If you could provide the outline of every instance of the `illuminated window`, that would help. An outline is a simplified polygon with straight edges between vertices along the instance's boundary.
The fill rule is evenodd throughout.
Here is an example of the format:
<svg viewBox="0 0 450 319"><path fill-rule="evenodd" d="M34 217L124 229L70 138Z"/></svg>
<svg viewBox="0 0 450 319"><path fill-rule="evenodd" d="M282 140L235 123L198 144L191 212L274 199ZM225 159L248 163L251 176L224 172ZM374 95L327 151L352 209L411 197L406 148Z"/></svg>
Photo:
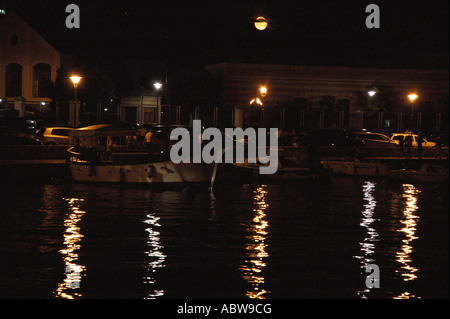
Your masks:
<svg viewBox="0 0 450 319"><path fill-rule="evenodd" d="M6 66L6 79L5 83L6 87L6 96L10 97L21 96L22 94L22 66L16 63L11 63Z"/></svg>
<svg viewBox="0 0 450 319"><path fill-rule="evenodd" d="M50 92L49 92L51 80L51 68L49 64L44 63L40 63L35 65L33 69L33 97L48 97Z"/></svg>

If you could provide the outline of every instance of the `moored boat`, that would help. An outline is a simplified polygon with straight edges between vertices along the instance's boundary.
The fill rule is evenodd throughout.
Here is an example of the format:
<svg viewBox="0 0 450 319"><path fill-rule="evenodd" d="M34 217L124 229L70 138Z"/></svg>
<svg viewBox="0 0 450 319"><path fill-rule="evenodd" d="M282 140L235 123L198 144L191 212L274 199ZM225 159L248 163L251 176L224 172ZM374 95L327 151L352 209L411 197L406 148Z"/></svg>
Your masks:
<svg viewBox="0 0 450 319"><path fill-rule="evenodd" d="M407 169L391 170L389 174L389 178L396 181L406 182L425 183L442 183L448 181L449 175L448 169L442 166L438 165L432 165L424 163L419 169Z"/></svg>
<svg viewBox="0 0 450 319"><path fill-rule="evenodd" d="M387 166L381 163L375 162L361 161L358 159L344 159L330 159L322 160L321 163L323 167L332 170L333 174L340 175L364 176L379 177L385 177L389 175L389 170Z"/></svg>
<svg viewBox="0 0 450 319"><path fill-rule="evenodd" d="M260 164L248 163L247 159L244 163L233 163L234 167L239 169L247 175L251 177L258 177L267 179L288 180L307 180L318 179L320 176L314 173L313 170L307 167L284 167L279 164L277 171L273 174L260 174Z"/></svg>
<svg viewBox="0 0 450 319"><path fill-rule="evenodd" d="M111 126L105 125L97 125L75 130L71 134L74 146L67 151L67 158L73 180L80 182L157 184L162 183L214 183L217 163L175 163L170 160L166 152L161 151L153 152L145 149L143 145L136 145L133 138L136 134L134 130L115 129Z"/></svg>

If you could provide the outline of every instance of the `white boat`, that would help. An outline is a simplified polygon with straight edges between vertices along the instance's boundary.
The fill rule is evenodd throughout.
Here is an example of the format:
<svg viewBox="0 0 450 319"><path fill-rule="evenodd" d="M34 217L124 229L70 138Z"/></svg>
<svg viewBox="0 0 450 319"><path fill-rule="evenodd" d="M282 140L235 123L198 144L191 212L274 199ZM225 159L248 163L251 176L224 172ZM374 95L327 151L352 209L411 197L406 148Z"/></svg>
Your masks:
<svg viewBox="0 0 450 319"><path fill-rule="evenodd" d="M130 147L129 142L136 132L132 130L116 130L107 125L97 125L75 130L70 133L75 145L67 151L67 158L73 180L80 182L105 183L134 183L147 184L170 183L210 183L210 187L214 183L217 167L216 163L209 164L205 163L173 163L167 156L155 153L150 154L141 147L134 145ZM107 147L108 138L114 142L114 146Z"/></svg>
<svg viewBox="0 0 450 319"><path fill-rule="evenodd" d="M333 174L340 175L365 176L376 176L385 177L389 175L389 170L384 164L376 162L365 162L358 159L329 159L325 160L322 160L321 163L324 168L332 170Z"/></svg>
<svg viewBox="0 0 450 319"><path fill-rule="evenodd" d="M426 183L442 183L448 181L449 175L448 169L438 165L423 164L420 168L416 170L412 169L408 169L390 170L389 178L393 180L405 182Z"/></svg>

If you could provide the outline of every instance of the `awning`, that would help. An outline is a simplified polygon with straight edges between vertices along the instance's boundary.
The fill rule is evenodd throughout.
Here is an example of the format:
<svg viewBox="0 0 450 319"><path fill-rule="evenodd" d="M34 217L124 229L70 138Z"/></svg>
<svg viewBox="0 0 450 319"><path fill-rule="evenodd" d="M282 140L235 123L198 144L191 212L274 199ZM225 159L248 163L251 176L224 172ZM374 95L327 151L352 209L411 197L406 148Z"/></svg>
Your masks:
<svg viewBox="0 0 450 319"><path fill-rule="evenodd" d="M131 136L136 134L136 131L128 128L119 127L111 124L97 124L99 125L94 125L76 129L70 131L69 134L70 137L103 137L112 136L110 137L119 136Z"/></svg>

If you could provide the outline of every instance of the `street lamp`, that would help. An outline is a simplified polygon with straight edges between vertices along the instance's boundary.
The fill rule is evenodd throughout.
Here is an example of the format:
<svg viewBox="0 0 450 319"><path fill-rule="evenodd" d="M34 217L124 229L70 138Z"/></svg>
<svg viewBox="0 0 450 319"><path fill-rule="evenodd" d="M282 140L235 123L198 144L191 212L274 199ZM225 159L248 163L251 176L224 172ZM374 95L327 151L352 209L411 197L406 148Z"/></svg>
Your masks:
<svg viewBox="0 0 450 319"><path fill-rule="evenodd" d="M414 102L418 97L418 95L414 93L412 93L408 95L409 100L412 102Z"/></svg>
<svg viewBox="0 0 450 319"><path fill-rule="evenodd" d="M413 121L413 107L414 103L419 96L415 93L412 93L407 96L411 103L411 129L412 131Z"/></svg>
<svg viewBox="0 0 450 319"><path fill-rule="evenodd" d="M419 96L415 93L412 93L407 96L411 103L411 117L413 117L413 105L415 101L418 97Z"/></svg>
<svg viewBox="0 0 450 319"><path fill-rule="evenodd" d="M260 90L261 97L265 97L267 93L267 88L266 86L262 86L261 85Z"/></svg>
<svg viewBox="0 0 450 319"><path fill-rule="evenodd" d="M71 75L70 78L74 86L74 99L70 104L70 108L69 115L70 113L69 119L69 123L74 127L78 126L79 114L79 109L80 105L78 100L77 99L77 90L80 80L81 82L82 77L77 75Z"/></svg>
<svg viewBox="0 0 450 319"><path fill-rule="evenodd" d="M159 90L161 89L162 85L163 84L159 82L155 82L153 85L155 88L157 92L157 103L158 119L158 123L162 122L161 121L161 112L159 102Z"/></svg>
<svg viewBox="0 0 450 319"><path fill-rule="evenodd" d="M373 97L376 93L376 91L372 90L367 92L370 97Z"/></svg>
<svg viewBox="0 0 450 319"><path fill-rule="evenodd" d="M77 89L78 85L82 78L82 77L76 75L72 75L70 78L74 86L74 98L76 101L77 97Z"/></svg>
<svg viewBox="0 0 450 319"><path fill-rule="evenodd" d="M162 87L162 83L158 82L157 82L153 84L156 89L157 90L158 90Z"/></svg>

